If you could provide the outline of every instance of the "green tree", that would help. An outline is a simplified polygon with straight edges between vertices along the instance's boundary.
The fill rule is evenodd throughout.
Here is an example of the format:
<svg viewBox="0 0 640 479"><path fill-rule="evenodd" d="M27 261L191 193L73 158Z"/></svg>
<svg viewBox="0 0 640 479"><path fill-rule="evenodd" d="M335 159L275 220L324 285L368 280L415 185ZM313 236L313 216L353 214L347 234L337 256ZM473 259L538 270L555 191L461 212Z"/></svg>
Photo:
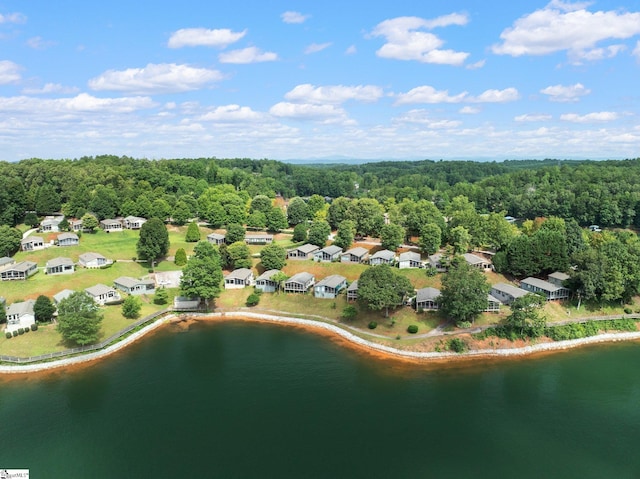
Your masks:
<svg viewBox="0 0 640 479"><path fill-rule="evenodd" d="M188 225L188 226L185 237L185 241L188 242L196 242L200 241L201 237L200 231L197 222L193 221Z"/></svg>
<svg viewBox="0 0 640 479"><path fill-rule="evenodd" d="M41 322L48 322L52 319L56 309L50 298L43 295L39 295L36 300L33 308L36 321Z"/></svg>
<svg viewBox="0 0 640 479"><path fill-rule="evenodd" d="M62 219L58 226L59 230L62 231L69 231L70 229L70 225L66 217Z"/></svg>
<svg viewBox="0 0 640 479"><path fill-rule="evenodd" d="M129 296L125 298L122 304L122 315L126 318L130 319L134 319L139 317L142 305L140 299L135 296Z"/></svg>
<svg viewBox="0 0 640 479"><path fill-rule="evenodd" d="M505 319L505 322L510 328L519 330L522 336L526 330L528 336L535 337L543 336L546 325L546 317L539 313L546 303L546 297L533 293L529 293L521 297L515 299L510 306L511 310L511 314Z"/></svg>
<svg viewBox="0 0 640 479"><path fill-rule="evenodd" d="M353 320L357 316L358 312L357 308L352 305L348 305L344 307L341 315L342 319L349 320Z"/></svg>
<svg viewBox="0 0 640 479"><path fill-rule="evenodd" d="M388 265L380 265L368 268L363 272L358 280L358 301L362 304L373 310L385 310L385 317L388 317L389 308L400 306L404 299L405 295L413 291L414 289L409 280Z"/></svg>
<svg viewBox="0 0 640 479"><path fill-rule="evenodd" d="M165 199L159 198L153 201L150 216L161 219L163 222L167 220L171 214L171 207Z"/></svg>
<svg viewBox="0 0 640 479"><path fill-rule="evenodd" d="M36 214L32 212L29 212L25 215L24 222L27 226L33 227L32 228L37 226L39 224L39 220Z"/></svg>
<svg viewBox="0 0 640 479"><path fill-rule="evenodd" d="M289 202L287 208L287 220L290 225L296 225L305 222L310 218L310 214L309 209L307 203L303 199L298 197L293 197Z"/></svg>
<svg viewBox="0 0 640 479"><path fill-rule="evenodd" d="M307 234L308 228L306 224L302 223L300 223L294 227L292 241L295 242L303 242L307 241Z"/></svg>
<svg viewBox="0 0 640 479"><path fill-rule="evenodd" d="M387 249L393 251L397 250L399 246L403 243L405 236L405 229L401 226L396 224L390 223L382 226L380 233L381 245L383 249Z"/></svg>
<svg viewBox="0 0 640 479"><path fill-rule="evenodd" d="M453 247L455 253L465 253L469 250L471 241L471 236L468 230L463 226L456 226L450 230L449 235L451 244Z"/></svg>
<svg viewBox="0 0 640 479"><path fill-rule="evenodd" d="M90 296L83 291L73 293L59 303L58 308L57 329L65 340L75 343L81 346L95 342L98 340L102 318L99 308Z"/></svg>
<svg viewBox="0 0 640 479"><path fill-rule="evenodd" d="M435 254L440 248L442 240L442 232L438 225L431 223L423 225L420 231L419 245L422 252L431 255Z"/></svg>
<svg viewBox="0 0 640 479"><path fill-rule="evenodd" d="M174 259L174 263L178 266L184 266L187 262L187 257L186 252L184 248L179 248L176 252Z"/></svg>
<svg viewBox="0 0 640 479"><path fill-rule="evenodd" d="M3 302L0 302L0 324L2 324L6 323L7 318L6 317L6 310L5 306Z"/></svg>
<svg viewBox="0 0 640 479"><path fill-rule="evenodd" d="M229 245L227 248L227 252L229 259L229 265L232 269L243 268L251 268L252 264L251 255L249 247L242 241L238 241Z"/></svg>
<svg viewBox="0 0 640 479"><path fill-rule="evenodd" d="M286 265L287 252L284 248L274 243L270 243L263 248L260 253L261 264L265 270L277 269L280 270Z"/></svg>
<svg viewBox="0 0 640 479"><path fill-rule="evenodd" d="M154 304L163 305L168 303L168 295L167 291L165 287L160 287L162 288L157 289L154 295L154 299L153 300Z"/></svg>
<svg viewBox="0 0 640 479"><path fill-rule="evenodd" d="M488 294L491 288L483 273L476 268L472 267L463 259L459 257L453 260L447 273L443 276L441 281L442 285L439 303L441 311L448 317L459 323L464 322L472 322L488 305Z"/></svg>
<svg viewBox="0 0 640 479"><path fill-rule="evenodd" d="M22 235L20 231L7 225L2 225L0 228L0 257L8 256L12 256L19 250L21 243Z"/></svg>
<svg viewBox="0 0 640 479"><path fill-rule="evenodd" d="M163 221L157 218L151 218L143 224L140 230L140 235L136 247L138 257L148 261L152 268L153 268L156 261L163 257L168 253L170 244L167 229Z"/></svg>
<svg viewBox="0 0 640 479"><path fill-rule="evenodd" d="M219 257L211 256L204 251L208 248L202 248L191 257L184 268L180 283L180 288L183 295L190 297L196 297L204 299L208 308L210 300L219 296L221 289L221 285L223 278ZM205 243L200 241L199 245Z"/></svg>
<svg viewBox="0 0 640 479"><path fill-rule="evenodd" d="M288 227L287 219L284 213L281 209L277 207L273 207L267 215L267 228L269 232L277 233L284 229Z"/></svg>
<svg viewBox="0 0 640 479"><path fill-rule="evenodd" d="M261 211L255 211L250 213L247 219L247 226L252 228L261 229L266 228L267 222L267 218L265 214Z"/></svg>
<svg viewBox="0 0 640 479"><path fill-rule="evenodd" d="M284 284L289 278L284 272L280 271L272 276L271 280L277 284L277 292L278 292L283 288Z"/></svg>
<svg viewBox="0 0 640 479"><path fill-rule="evenodd" d="M327 220L332 228L338 228L340 223L345 220L350 219L349 213L352 200L348 198L344 197L339 197L334 199L329 206L328 212L328 216Z"/></svg>
<svg viewBox="0 0 640 479"><path fill-rule="evenodd" d="M172 210L171 216L173 223L179 226L184 225L193 215L190 209L188 204L182 200L178 200Z"/></svg>
<svg viewBox="0 0 640 479"><path fill-rule="evenodd" d="M308 237L308 242L322 248L325 246L328 237L331 232L329 224L325 221L314 221L311 225L309 230Z"/></svg>
<svg viewBox="0 0 640 479"><path fill-rule="evenodd" d="M119 199L113 188L101 185L97 185L93 197L89 204L89 208L97 217L100 220L107 218L111 218L115 217L118 210Z"/></svg>
<svg viewBox="0 0 640 479"><path fill-rule="evenodd" d="M81 217L83 231L87 231L93 233L98 229L99 223L96 217L90 213L86 213Z"/></svg>
<svg viewBox="0 0 640 479"><path fill-rule="evenodd" d="M230 244L244 240L245 236L245 228L240 224L234 223L230 223L232 224L227 225L226 234L226 243Z"/></svg>
<svg viewBox="0 0 640 479"><path fill-rule="evenodd" d="M314 194L309 198L307 203L309 211L310 218L312 218L320 211L324 208L326 203L323 197L317 194Z"/></svg>
<svg viewBox="0 0 640 479"><path fill-rule="evenodd" d="M53 186L44 183L37 191L36 200L36 212L41 215L55 213L60 211L61 205L60 197Z"/></svg>
<svg viewBox="0 0 640 479"><path fill-rule="evenodd" d="M349 248L353 242L356 231L355 224L352 220L343 220L338 227L335 238L333 244L342 248L345 250Z"/></svg>
<svg viewBox="0 0 640 479"><path fill-rule="evenodd" d="M256 195L251 201L249 211L250 213L261 212L266 216L272 208L272 199L265 195Z"/></svg>
<svg viewBox="0 0 640 479"><path fill-rule="evenodd" d="M375 198L363 198L353 201L350 206L348 214L350 219L356 223L356 228L357 234L365 236L372 236L379 237L381 228L384 224L383 208Z"/></svg>

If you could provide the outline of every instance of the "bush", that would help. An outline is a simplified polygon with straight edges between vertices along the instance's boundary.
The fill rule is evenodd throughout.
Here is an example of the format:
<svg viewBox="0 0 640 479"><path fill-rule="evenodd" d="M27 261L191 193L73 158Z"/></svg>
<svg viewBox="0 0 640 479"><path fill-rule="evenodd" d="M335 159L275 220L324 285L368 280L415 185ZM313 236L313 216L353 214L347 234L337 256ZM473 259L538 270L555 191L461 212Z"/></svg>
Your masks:
<svg viewBox="0 0 640 479"><path fill-rule="evenodd" d="M472 325L472 323L468 321L461 321L456 324L458 328L463 329L467 329L471 327Z"/></svg>
<svg viewBox="0 0 640 479"><path fill-rule="evenodd" d="M162 305L168 303L168 294L165 288L163 287L158 289L155 293L154 298L153 300L154 304Z"/></svg>
<svg viewBox="0 0 640 479"><path fill-rule="evenodd" d="M368 328L372 330L377 328L377 322L373 321L372 321L368 324Z"/></svg>
<svg viewBox="0 0 640 479"><path fill-rule="evenodd" d="M148 273L154 273L154 269L153 268L149 268L148 271Z"/></svg>
<svg viewBox="0 0 640 479"><path fill-rule="evenodd" d="M21 335L25 334L24 333L24 328L19 328L18 330L18 334Z"/></svg>
<svg viewBox="0 0 640 479"><path fill-rule="evenodd" d="M12 333L13 337L17 337L18 335L18 331L16 330L15 329Z"/></svg>
<svg viewBox="0 0 640 479"><path fill-rule="evenodd" d="M358 312L355 306L351 305L347 305L343 310L341 315L343 319L348 320L354 319L357 315Z"/></svg>
<svg viewBox="0 0 640 479"><path fill-rule="evenodd" d="M448 349L457 353L462 353L466 351L467 349L467 345L462 339L458 338L452 338L448 341L447 346Z"/></svg>
<svg viewBox="0 0 640 479"><path fill-rule="evenodd" d="M260 296L256 293L253 293L248 296L246 301L246 305L250 307L254 306L258 304L260 300Z"/></svg>
<svg viewBox="0 0 640 479"><path fill-rule="evenodd" d="M6 332L5 336L7 339L11 339L13 337L11 333L12 332Z"/></svg>
<svg viewBox="0 0 640 479"><path fill-rule="evenodd" d="M419 326L411 324L413 325L409 325L407 329L407 332L411 334L416 334L418 331L418 327Z"/></svg>
<svg viewBox="0 0 640 479"><path fill-rule="evenodd" d="M33 331L37 331L38 329L38 325L35 323L31 325L31 330Z"/></svg>
<svg viewBox="0 0 640 479"><path fill-rule="evenodd" d="M627 307L624 308L624 313L627 314L632 314L632 312L633 312L631 308Z"/></svg>
<svg viewBox="0 0 640 479"><path fill-rule="evenodd" d="M30 332L30 328L29 327L25 327L27 328L24 328L24 333L26 333Z"/></svg>

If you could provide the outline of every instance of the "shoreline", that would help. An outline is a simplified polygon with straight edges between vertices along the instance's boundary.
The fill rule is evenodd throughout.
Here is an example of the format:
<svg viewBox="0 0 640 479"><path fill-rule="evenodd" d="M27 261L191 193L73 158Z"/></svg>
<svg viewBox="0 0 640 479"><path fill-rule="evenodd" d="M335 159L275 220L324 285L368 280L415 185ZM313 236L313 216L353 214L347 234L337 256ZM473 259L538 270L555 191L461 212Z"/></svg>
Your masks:
<svg viewBox="0 0 640 479"><path fill-rule="evenodd" d="M475 360L488 360L515 359L573 349L588 345L625 341L640 340L640 331L632 332L606 333L580 339L543 343L516 348L504 348L471 350L464 353L446 352L420 352L403 350L366 340L338 326L324 322L278 315L241 311L243 312L193 313L188 316L187 322L214 321L242 321L266 323L297 327L323 336L343 346L349 347L372 355L382 360L391 360L420 365L467 362ZM69 368L103 359L121 350L162 326L184 322L173 313L158 320L119 342L102 350L87 354L44 363L21 365L0 365L0 376L52 371Z"/></svg>

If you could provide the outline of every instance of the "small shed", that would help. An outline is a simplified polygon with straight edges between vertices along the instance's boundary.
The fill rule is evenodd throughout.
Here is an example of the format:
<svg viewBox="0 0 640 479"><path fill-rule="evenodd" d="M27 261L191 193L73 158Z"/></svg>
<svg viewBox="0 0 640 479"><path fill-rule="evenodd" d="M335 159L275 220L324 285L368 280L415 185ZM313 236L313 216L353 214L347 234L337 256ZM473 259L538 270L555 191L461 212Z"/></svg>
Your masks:
<svg viewBox="0 0 640 479"><path fill-rule="evenodd" d="M219 245L224 244L226 240L226 236L225 234L217 233L211 233L207 235L207 241L215 245Z"/></svg>

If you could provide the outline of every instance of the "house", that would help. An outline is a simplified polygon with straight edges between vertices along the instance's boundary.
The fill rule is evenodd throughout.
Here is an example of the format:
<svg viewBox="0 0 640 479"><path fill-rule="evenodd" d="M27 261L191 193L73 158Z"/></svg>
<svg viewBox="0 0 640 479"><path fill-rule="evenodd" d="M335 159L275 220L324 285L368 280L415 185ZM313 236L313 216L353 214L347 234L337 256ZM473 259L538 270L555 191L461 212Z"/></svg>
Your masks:
<svg viewBox="0 0 640 479"><path fill-rule="evenodd" d="M480 256L473 254L469 253L465 253L463 256L465 260L469 265L482 271L487 271L492 269L492 263L484 258Z"/></svg>
<svg viewBox="0 0 640 479"><path fill-rule="evenodd" d="M260 245L269 244L273 242L273 235L269 234L253 234L245 236L245 243L248 245Z"/></svg>
<svg viewBox="0 0 640 479"><path fill-rule="evenodd" d="M346 278L340 275L331 275L324 278L315 285L314 290L314 295L316 298L331 299L335 299L342 289L346 288Z"/></svg>
<svg viewBox="0 0 640 479"><path fill-rule="evenodd" d="M525 290L530 292L542 294L549 300L565 299L569 297L570 293L569 289L541 279L529 277L521 281L520 287Z"/></svg>
<svg viewBox="0 0 640 479"><path fill-rule="evenodd" d="M112 263L112 260L107 259L99 253L91 252L87 252L89 253L84 253L79 256L79 264L86 268L99 268L107 265Z"/></svg>
<svg viewBox="0 0 640 479"><path fill-rule="evenodd" d="M153 294L155 290L155 283L152 279L144 280L136 279L132 277L123 276L114 280L114 287L122 291L131 295Z"/></svg>
<svg viewBox="0 0 640 479"><path fill-rule="evenodd" d="M2 269L9 266L15 265L16 263L15 259L11 257L0 257L0 269Z"/></svg>
<svg viewBox="0 0 640 479"><path fill-rule="evenodd" d="M564 282L570 278L568 274L561 272L556 271L548 275L548 281L553 284L557 286L563 287L564 286Z"/></svg>
<svg viewBox="0 0 640 479"><path fill-rule="evenodd" d="M207 241L215 245L220 245L224 243L225 243L226 238L226 234L214 233L210 233L207 237Z"/></svg>
<svg viewBox="0 0 640 479"><path fill-rule="evenodd" d="M59 225L65 217L61 216L55 217L51 216L47 216L40 224L39 230L42 232L59 232Z"/></svg>
<svg viewBox="0 0 640 479"><path fill-rule="evenodd" d="M84 291L91 296L94 301L95 302L100 305L117 302L121 300L120 294L113 288L103 284L97 284L97 285L87 288Z"/></svg>
<svg viewBox="0 0 640 479"><path fill-rule="evenodd" d="M30 300L11 304L6 311L6 319L7 323L5 331L11 333L21 328L30 328L35 322L35 315L34 310L35 300Z"/></svg>
<svg viewBox="0 0 640 479"><path fill-rule="evenodd" d="M45 268L45 273L49 275L60 274L72 274L75 270L75 264L71 258L63 257L58 257L47 261Z"/></svg>
<svg viewBox="0 0 640 479"><path fill-rule="evenodd" d="M438 272L442 273L448 271L449 262L449 258L441 253L437 253L428 256L428 262L430 267L435 269Z"/></svg>
<svg viewBox="0 0 640 479"><path fill-rule="evenodd" d="M512 285L504 283L499 283L492 286L490 291L490 295L497 299L504 304L509 305L516 299L526 295L528 292L522 289Z"/></svg>
<svg viewBox="0 0 640 479"><path fill-rule="evenodd" d="M38 270L37 264L35 262L27 261L24 261L7 266L0 270L0 280L4 281L11 280L25 280L29 277L36 273Z"/></svg>
<svg viewBox="0 0 640 479"><path fill-rule="evenodd" d="M287 252L287 258L294 260L302 260L313 259L315 253L319 250L318 246L310 244L305 244L296 248L290 249Z"/></svg>
<svg viewBox="0 0 640 479"><path fill-rule="evenodd" d="M129 229L140 229L142 226L147 220L144 218L139 217L135 216L128 216L123 219L124 228Z"/></svg>
<svg viewBox="0 0 640 479"><path fill-rule="evenodd" d="M74 246L79 244L79 237L74 233L65 232L57 236L57 242L58 246Z"/></svg>
<svg viewBox="0 0 640 479"><path fill-rule="evenodd" d="M83 230L82 229L83 223L81 219L75 219L77 220L73 220L69 221L69 226L71 230L75 232Z"/></svg>
<svg viewBox="0 0 640 479"><path fill-rule="evenodd" d="M407 251L399 255L398 262L398 266L400 269L411 268L418 268L422 267L421 257L419 253L411 251Z"/></svg>
<svg viewBox="0 0 640 479"><path fill-rule="evenodd" d="M75 291L69 289L65 289L54 295L53 296L53 300L56 305L58 304L64 299L68 298L71 294L75 293Z"/></svg>
<svg viewBox="0 0 640 479"><path fill-rule="evenodd" d="M339 260L342 252L342 248L332 245L319 250L314 253L314 260L320 262L330 262Z"/></svg>
<svg viewBox="0 0 640 479"><path fill-rule="evenodd" d="M369 256L369 252L366 248L360 247L356 247L351 249L350 249L345 252L341 254L341 262L346 263L365 263Z"/></svg>
<svg viewBox="0 0 640 479"><path fill-rule="evenodd" d="M38 236L31 236L21 240L21 247L22 251L31 251L40 250L45 248L45 244L43 238Z"/></svg>
<svg viewBox="0 0 640 479"><path fill-rule="evenodd" d="M353 301L357 300L358 296L358 280L354 280L347 288L346 295L347 301Z"/></svg>
<svg viewBox="0 0 640 479"><path fill-rule="evenodd" d="M313 286L315 282L315 277L311 274L306 272L302 272L296 274L287 280L284 284L284 292L305 293Z"/></svg>
<svg viewBox="0 0 640 479"><path fill-rule="evenodd" d="M273 269L266 271L256 278L255 285L256 290L261 291L265 293L269 293L276 292L279 286L278 282L273 281L272 277L278 273L280 273L281 270Z"/></svg>
<svg viewBox="0 0 640 479"><path fill-rule="evenodd" d="M488 303L487 308L483 311L488 312L499 312L501 303L499 300L490 294L488 294Z"/></svg>
<svg viewBox="0 0 640 479"><path fill-rule="evenodd" d="M431 287L428 287L417 290L416 294L415 303L415 307L417 311L424 310L438 310L439 308L438 299L441 293L439 289Z"/></svg>
<svg viewBox="0 0 640 479"><path fill-rule="evenodd" d="M392 265L396 262L396 257L395 252L386 249L378 251L369 257L369 265L374 265L387 264Z"/></svg>
<svg viewBox="0 0 640 479"><path fill-rule="evenodd" d="M240 289L254 284L254 274L250 269L246 268L240 268L231 272L231 273L224 277L224 285L225 289Z"/></svg>
<svg viewBox="0 0 640 479"><path fill-rule="evenodd" d="M115 231L123 231L123 227L122 223L118 220L114 219L105 219L100 221L100 227L107 233Z"/></svg>

